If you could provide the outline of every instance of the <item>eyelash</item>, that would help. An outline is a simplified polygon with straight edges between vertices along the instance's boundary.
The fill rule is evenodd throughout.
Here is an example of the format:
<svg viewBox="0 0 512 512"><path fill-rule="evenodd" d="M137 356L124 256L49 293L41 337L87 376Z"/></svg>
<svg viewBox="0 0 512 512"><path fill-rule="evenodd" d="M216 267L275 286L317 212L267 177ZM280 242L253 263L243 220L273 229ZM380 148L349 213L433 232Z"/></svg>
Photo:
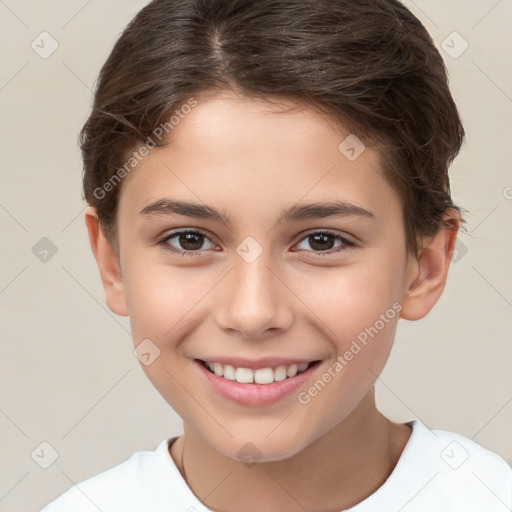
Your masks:
<svg viewBox="0 0 512 512"><path fill-rule="evenodd" d="M191 257L200 256L203 251L197 250L196 251L178 250L167 243L172 239L182 234L194 234L203 236L212 243L213 243L206 234L198 230L185 229L183 230L175 231L158 240L157 244L163 247L163 249L176 254L180 254L184 257ZM329 256L339 252L348 250L356 246L355 243L333 232L326 230L316 230L306 234L298 243L314 235L322 234L333 238L343 243L337 248L324 251L306 251L314 253L317 256L322 257Z"/></svg>

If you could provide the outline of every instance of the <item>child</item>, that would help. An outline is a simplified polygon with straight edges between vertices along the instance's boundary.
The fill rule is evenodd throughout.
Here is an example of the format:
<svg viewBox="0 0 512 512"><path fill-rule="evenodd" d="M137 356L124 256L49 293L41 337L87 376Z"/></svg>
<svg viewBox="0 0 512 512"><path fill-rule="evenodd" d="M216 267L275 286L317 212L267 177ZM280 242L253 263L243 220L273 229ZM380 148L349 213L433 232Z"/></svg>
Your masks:
<svg viewBox="0 0 512 512"><path fill-rule="evenodd" d="M401 424L386 419L375 407L374 385L390 354L398 319L417 320L427 315L443 291L462 215L452 201L447 170L463 143L464 131L449 89L444 63L423 25L397 0L154 0L141 10L121 36L100 73L93 110L81 133L88 234L111 311L130 317L135 352L151 382L184 421L184 435L163 440L155 451L136 452L130 459L73 487L42 510L46 512L147 512L177 511L269 512L504 511L512 508L512 470L502 458L458 434L430 429L417 419Z"/></svg>

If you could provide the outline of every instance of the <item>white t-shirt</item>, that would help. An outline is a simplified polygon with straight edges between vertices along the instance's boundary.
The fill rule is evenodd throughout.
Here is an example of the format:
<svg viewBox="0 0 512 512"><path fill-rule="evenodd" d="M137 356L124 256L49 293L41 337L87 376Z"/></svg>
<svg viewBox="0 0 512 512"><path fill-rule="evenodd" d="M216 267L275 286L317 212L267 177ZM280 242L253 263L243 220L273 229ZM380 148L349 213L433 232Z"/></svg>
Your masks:
<svg viewBox="0 0 512 512"><path fill-rule="evenodd" d="M383 485L367 498L347 511L356 512L503 512L512 511L512 468L499 456L461 435L441 430L431 430L417 419L406 423L414 428L395 468ZM167 448L177 437L163 440L154 451L137 452L124 462L75 485L45 507L42 512L212 512L198 500L182 477Z"/></svg>

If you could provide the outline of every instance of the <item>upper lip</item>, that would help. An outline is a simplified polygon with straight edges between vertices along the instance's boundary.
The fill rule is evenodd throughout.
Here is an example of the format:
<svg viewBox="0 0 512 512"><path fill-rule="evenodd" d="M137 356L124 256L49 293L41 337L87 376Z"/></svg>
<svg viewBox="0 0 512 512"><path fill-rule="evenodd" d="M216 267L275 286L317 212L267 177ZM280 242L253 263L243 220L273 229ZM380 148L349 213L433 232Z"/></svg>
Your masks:
<svg viewBox="0 0 512 512"><path fill-rule="evenodd" d="M234 357L213 356L200 359L201 361L216 362L225 365L230 365L236 368L248 368L253 370L262 368L282 366L291 366L292 364L311 363L320 359L296 359L280 357L267 357L254 360L251 360L238 357Z"/></svg>

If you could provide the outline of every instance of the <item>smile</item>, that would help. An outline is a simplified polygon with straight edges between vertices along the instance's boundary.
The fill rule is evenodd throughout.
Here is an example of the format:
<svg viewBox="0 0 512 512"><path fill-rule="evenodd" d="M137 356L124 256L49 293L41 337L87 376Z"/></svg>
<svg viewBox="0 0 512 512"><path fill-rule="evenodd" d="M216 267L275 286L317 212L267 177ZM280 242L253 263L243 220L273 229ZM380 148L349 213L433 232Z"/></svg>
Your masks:
<svg viewBox="0 0 512 512"><path fill-rule="evenodd" d="M257 369L253 369L242 367L235 367L228 364L224 365L218 362L204 361L200 362L210 371L216 375L225 379L242 383L269 384L273 382L278 382L295 376L305 371L316 362L293 364L287 366L281 365L274 367L266 367Z"/></svg>
<svg viewBox="0 0 512 512"><path fill-rule="evenodd" d="M244 359L235 357L223 358L217 361L213 357L202 359L195 359L194 362L198 372L199 379L215 397L220 397L238 405L249 407L258 407L269 406L285 399L292 400L294 395L313 378L313 374L320 367L322 360L303 361L280 358L268 358L257 361Z"/></svg>

